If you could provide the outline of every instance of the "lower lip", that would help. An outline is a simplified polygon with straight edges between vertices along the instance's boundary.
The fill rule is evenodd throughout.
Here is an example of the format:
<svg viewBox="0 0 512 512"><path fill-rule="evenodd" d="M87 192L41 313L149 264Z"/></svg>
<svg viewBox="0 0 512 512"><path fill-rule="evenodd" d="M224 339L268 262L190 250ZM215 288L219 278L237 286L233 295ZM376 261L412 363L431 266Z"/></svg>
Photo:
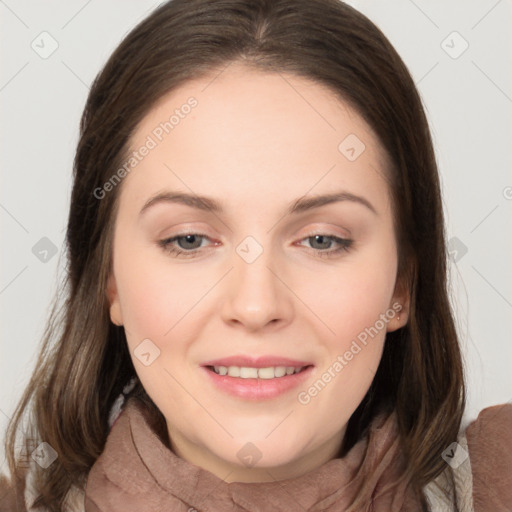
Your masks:
<svg viewBox="0 0 512 512"><path fill-rule="evenodd" d="M313 370L314 366L310 366L299 373L271 379L264 379L250 378L246 379L220 375L211 370L206 367L201 367L205 371L215 386L224 392L237 397L250 400L262 400L275 398L288 392L302 384L311 374Z"/></svg>

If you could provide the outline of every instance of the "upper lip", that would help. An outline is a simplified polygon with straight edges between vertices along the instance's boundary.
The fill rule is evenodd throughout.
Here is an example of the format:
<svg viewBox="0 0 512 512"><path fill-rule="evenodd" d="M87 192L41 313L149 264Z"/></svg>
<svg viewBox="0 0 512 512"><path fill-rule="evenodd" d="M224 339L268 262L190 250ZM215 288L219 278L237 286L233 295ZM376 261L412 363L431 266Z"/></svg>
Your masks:
<svg viewBox="0 0 512 512"><path fill-rule="evenodd" d="M202 366L223 366L227 367L231 366L257 368L276 367L281 366L298 368L312 365L311 362L297 360L279 356L267 355L257 357L244 355L236 355L208 361L203 363Z"/></svg>

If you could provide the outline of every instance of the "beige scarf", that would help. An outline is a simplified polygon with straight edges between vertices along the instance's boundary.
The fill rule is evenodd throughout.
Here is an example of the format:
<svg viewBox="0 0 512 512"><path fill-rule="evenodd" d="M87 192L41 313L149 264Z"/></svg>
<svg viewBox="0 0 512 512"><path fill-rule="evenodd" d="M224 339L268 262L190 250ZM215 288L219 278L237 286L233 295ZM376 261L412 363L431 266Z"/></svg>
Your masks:
<svg viewBox="0 0 512 512"><path fill-rule="evenodd" d="M343 458L334 459L314 470L299 477L275 482L254 483L226 482L211 473L177 456L167 448L150 426L138 400L130 399L113 426L103 452L90 471L85 491L85 512L157 512L169 511L198 512L280 512L301 511L345 512L360 488L365 485L365 504L357 511L388 512L400 512L421 511L419 501L405 481L389 490L389 485L402 473L403 461L400 450L395 414L378 416L372 423L367 437L357 442ZM371 470L376 470L372 479L367 478Z"/></svg>

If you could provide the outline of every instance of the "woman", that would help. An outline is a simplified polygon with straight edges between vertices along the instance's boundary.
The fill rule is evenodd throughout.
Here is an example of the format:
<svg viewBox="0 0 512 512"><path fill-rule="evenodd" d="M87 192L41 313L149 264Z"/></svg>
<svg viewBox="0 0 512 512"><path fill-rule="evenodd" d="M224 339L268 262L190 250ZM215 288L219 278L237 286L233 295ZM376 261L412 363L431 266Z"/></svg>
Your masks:
<svg viewBox="0 0 512 512"><path fill-rule="evenodd" d="M366 18L338 0L172 1L163 4L124 39L92 86L82 119L67 236L70 261L64 309L53 313L36 370L11 423L6 440L13 487L4 482L5 510L22 510L274 510L505 510L512 505L510 482L512 406L486 408L466 432L459 432L466 399L461 355L447 292L445 239L439 182L429 129L418 93L404 64L382 33ZM16 434L26 411L33 413L24 446L29 468L13 453ZM507 480L492 483L489 465Z"/></svg>

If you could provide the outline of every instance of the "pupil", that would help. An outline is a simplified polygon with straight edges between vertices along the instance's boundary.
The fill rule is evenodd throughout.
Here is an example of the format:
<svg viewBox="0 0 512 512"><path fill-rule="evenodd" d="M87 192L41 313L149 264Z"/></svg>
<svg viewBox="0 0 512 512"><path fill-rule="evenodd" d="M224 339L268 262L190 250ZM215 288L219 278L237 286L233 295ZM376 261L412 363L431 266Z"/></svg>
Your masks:
<svg viewBox="0 0 512 512"><path fill-rule="evenodd" d="M181 238L183 238L185 239L185 243L188 244L188 243L193 244L196 237L196 235L185 235L185 236Z"/></svg>
<svg viewBox="0 0 512 512"><path fill-rule="evenodd" d="M322 235L315 235L314 239L322 245L322 242L325 237ZM327 243L328 245L329 241L327 238L324 242L324 244Z"/></svg>

